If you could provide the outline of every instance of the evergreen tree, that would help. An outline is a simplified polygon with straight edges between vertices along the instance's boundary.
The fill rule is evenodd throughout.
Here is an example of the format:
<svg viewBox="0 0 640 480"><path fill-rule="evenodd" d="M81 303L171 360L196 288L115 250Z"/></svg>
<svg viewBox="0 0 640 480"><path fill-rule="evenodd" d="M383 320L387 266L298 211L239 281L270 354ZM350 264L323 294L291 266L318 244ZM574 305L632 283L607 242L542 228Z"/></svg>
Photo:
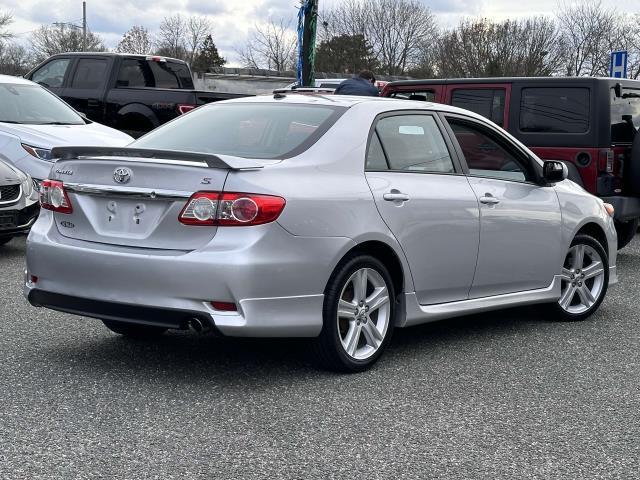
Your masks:
<svg viewBox="0 0 640 480"><path fill-rule="evenodd" d="M200 50L195 58L192 67L193 71L198 71L205 72L214 67L222 67L226 62L225 58L221 57L210 33L205 39Z"/></svg>

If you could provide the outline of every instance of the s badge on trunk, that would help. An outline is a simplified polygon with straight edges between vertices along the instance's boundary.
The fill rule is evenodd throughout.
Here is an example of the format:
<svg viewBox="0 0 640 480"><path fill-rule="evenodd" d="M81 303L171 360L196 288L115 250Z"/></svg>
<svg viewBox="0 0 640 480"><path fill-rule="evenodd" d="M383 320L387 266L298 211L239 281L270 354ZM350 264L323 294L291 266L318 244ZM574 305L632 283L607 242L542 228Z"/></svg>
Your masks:
<svg viewBox="0 0 640 480"><path fill-rule="evenodd" d="M114 171L113 178L116 183L124 184L129 182L132 176L132 172L129 168L125 167L117 167Z"/></svg>

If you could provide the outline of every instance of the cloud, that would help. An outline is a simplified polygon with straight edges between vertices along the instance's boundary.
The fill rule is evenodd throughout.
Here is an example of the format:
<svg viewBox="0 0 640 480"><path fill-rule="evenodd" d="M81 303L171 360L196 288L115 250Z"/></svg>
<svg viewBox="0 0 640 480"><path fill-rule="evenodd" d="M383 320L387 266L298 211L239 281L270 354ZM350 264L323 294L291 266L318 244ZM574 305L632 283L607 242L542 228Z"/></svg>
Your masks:
<svg viewBox="0 0 640 480"><path fill-rule="evenodd" d="M213 2L210 0L188 0L186 5L186 9L191 12L199 14L208 15L218 15L227 12L227 5L222 2Z"/></svg>

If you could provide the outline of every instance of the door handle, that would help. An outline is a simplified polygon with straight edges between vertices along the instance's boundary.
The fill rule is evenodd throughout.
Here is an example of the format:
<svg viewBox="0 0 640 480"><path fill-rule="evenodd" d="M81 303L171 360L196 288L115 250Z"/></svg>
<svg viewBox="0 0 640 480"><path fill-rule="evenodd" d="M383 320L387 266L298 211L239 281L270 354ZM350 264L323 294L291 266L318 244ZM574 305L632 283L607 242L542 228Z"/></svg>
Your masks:
<svg viewBox="0 0 640 480"><path fill-rule="evenodd" d="M479 198L480 203L488 205L494 205L500 203L500 200L496 198L492 195L490 193L486 193L485 195Z"/></svg>
<svg viewBox="0 0 640 480"><path fill-rule="evenodd" d="M88 107L98 107L100 104L99 100L97 99L88 99L87 102Z"/></svg>
<svg viewBox="0 0 640 480"><path fill-rule="evenodd" d="M389 193L387 193L383 194L383 199L386 201L397 201L401 202L408 201L409 199L409 195L404 193L399 192L399 191L394 189Z"/></svg>

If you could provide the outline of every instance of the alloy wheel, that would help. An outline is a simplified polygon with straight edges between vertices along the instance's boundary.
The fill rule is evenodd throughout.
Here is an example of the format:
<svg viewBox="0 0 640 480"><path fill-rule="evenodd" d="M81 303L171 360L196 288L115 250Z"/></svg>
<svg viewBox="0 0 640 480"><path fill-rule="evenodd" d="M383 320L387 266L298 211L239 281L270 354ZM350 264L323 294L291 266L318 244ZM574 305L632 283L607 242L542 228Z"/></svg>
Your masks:
<svg viewBox="0 0 640 480"><path fill-rule="evenodd" d="M566 257L562 271L561 280L561 296L557 303L563 310L571 314L581 314L592 308L597 302L603 291L605 276L605 272L603 260L599 253L589 245L578 243L570 248Z"/></svg>
<svg viewBox="0 0 640 480"><path fill-rule="evenodd" d="M387 333L391 316L391 309L388 286L380 273L371 268L360 268L351 275L345 284L340 294L337 313L337 320L338 332L343 349L351 357L357 360L363 360L372 356L381 346Z"/></svg>

